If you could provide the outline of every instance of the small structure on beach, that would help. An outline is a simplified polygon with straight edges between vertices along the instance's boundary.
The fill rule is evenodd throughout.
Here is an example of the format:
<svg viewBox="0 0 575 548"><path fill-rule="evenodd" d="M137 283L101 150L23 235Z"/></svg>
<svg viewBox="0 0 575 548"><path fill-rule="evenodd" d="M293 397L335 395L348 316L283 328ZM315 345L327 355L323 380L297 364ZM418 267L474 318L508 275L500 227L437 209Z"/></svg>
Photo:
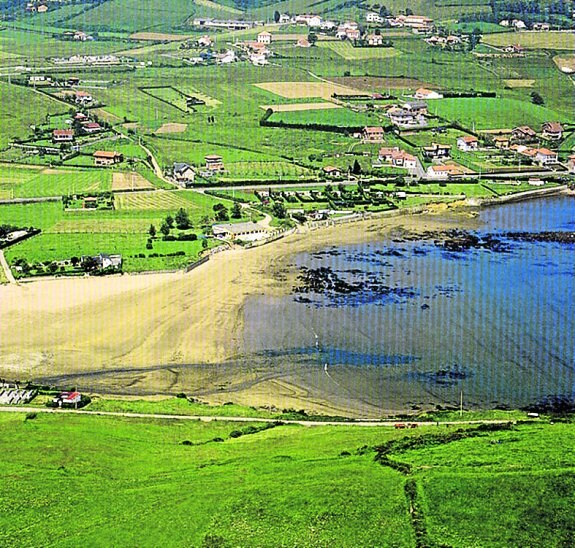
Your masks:
<svg viewBox="0 0 575 548"><path fill-rule="evenodd" d="M266 230L255 222L242 222L240 223L235 223L219 224L213 225L212 230L215 237L225 239L231 240L254 241L266 238L268 234Z"/></svg>

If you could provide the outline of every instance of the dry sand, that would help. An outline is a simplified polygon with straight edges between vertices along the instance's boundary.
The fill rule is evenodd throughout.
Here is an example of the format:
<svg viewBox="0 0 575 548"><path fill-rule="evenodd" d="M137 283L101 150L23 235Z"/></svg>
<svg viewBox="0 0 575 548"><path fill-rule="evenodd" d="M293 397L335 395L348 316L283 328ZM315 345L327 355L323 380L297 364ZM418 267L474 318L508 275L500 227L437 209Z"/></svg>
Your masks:
<svg viewBox="0 0 575 548"><path fill-rule="evenodd" d="M305 383L294 374L288 379L249 369L235 370L222 362L242 352L243 300L252 295L280 295L289 291L291 284L274 275L284 270L290 255L328 245L376 240L393 228L432 229L447 226L460 226L470 218L440 209L436 215L406 216L366 221L289 236L272 244L249 250L233 250L217 254L207 263L187 274L122 275L114 277L50 280L0 287L0 375L9 378L58 378L77 373L96 372L107 379L102 387L110 392L131 390L150 394L189 390L204 395L208 401L235 401L257 405L276 404L343 413L344 403L336 406L325 397L307 395ZM198 364L184 369L179 364Z"/></svg>

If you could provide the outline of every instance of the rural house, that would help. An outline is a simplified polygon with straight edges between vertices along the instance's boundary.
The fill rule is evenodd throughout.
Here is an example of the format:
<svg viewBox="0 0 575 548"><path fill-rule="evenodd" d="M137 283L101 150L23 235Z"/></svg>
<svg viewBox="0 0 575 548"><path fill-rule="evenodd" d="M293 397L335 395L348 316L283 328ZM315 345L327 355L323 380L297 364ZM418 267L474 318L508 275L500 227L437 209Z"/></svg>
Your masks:
<svg viewBox="0 0 575 548"><path fill-rule="evenodd" d="M383 38L381 35L375 34L370 34L366 36L367 43L368 45L373 46L382 46L383 44Z"/></svg>
<svg viewBox="0 0 575 548"><path fill-rule="evenodd" d="M117 271L121 270L122 266L122 255L118 254L111 255L103 253L93 256L81 256L81 264L85 264L92 263L94 270L112 270Z"/></svg>
<svg viewBox="0 0 575 548"><path fill-rule="evenodd" d="M537 139L537 134L533 129L528 126L520 126L512 129L512 140L516 143L521 144L525 144L535 142Z"/></svg>
<svg viewBox="0 0 575 548"><path fill-rule="evenodd" d="M558 122L545 122L542 126L542 134L543 138L550 140L558 140L562 138L563 133L563 129L562 125Z"/></svg>
<svg viewBox="0 0 575 548"><path fill-rule="evenodd" d="M102 126L99 123L90 121L86 121L81 123L82 131L86 134L90 134L97 133L103 130Z"/></svg>
<svg viewBox="0 0 575 548"><path fill-rule="evenodd" d="M448 179L455 175L461 175L461 170L457 166L453 165L435 165L430 167L429 167L426 173L427 178L431 179L435 179L444 180Z"/></svg>
<svg viewBox="0 0 575 548"><path fill-rule="evenodd" d="M368 12L366 15L366 22L371 23L382 23L384 22L384 18L379 15L378 13L374 12Z"/></svg>
<svg viewBox="0 0 575 548"><path fill-rule="evenodd" d="M494 138L494 146L499 149L504 150L505 150L509 149L510 145L510 141L509 137L503 136L498 136Z"/></svg>
<svg viewBox="0 0 575 548"><path fill-rule="evenodd" d="M195 179L195 173L191 166L185 163L173 163L173 175L175 180L180 182L189 183L193 183Z"/></svg>
<svg viewBox="0 0 575 548"><path fill-rule="evenodd" d="M325 166L323 169L324 174L329 177L334 177L336 178L341 176L341 171L339 168L332 166Z"/></svg>
<svg viewBox="0 0 575 548"><path fill-rule="evenodd" d="M78 90L75 94L75 103L78 104L85 105L89 104L93 102L93 98L91 94L88 92L80 90Z"/></svg>
<svg viewBox="0 0 575 548"><path fill-rule="evenodd" d="M271 44L272 38L272 34L266 31L263 31L257 35L257 42L259 43L268 45Z"/></svg>
<svg viewBox="0 0 575 548"><path fill-rule="evenodd" d="M70 142L74 141L74 130L70 129L57 129L52 131L52 141L55 143Z"/></svg>
<svg viewBox="0 0 575 548"><path fill-rule="evenodd" d="M450 145L436 143L432 143L432 145L423 147L423 152L426 157L433 160L449 158L450 151L451 147Z"/></svg>
<svg viewBox="0 0 575 548"><path fill-rule="evenodd" d="M52 401L60 407L64 405L78 405L81 401L81 394L75 390L71 392L61 392L58 396L54 397Z"/></svg>
<svg viewBox="0 0 575 548"><path fill-rule="evenodd" d="M535 160L542 166L549 164L558 163L558 154L546 148L537 149L535 156Z"/></svg>
<svg viewBox="0 0 575 548"><path fill-rule="evenodd" d="M477 137L473 136L462 136L457 139L457 146L459 150L466 152L474 151L478 149L479 142Z"/></svg>
<svg viewBox="0 0 575 548"><path fill-rule="evenodd" d="M364 127L362 133L362 137L364 141L371 142L382 142L384 139L384 132L383 127L377 126L372 126L370 127Z"/></svg>
<svg viewBox="0 0 575 548"><path fill-rule="evenodd" d="M93 153L94 162L96 166L108 166L113 165L119 163L123 161L123 154L119 153L115 151L97 151Z"/></svg>
<svg viewBox="0 0 575 548"><path fill-rule="evenodd" d="M304 37L300 37L297 41L296 43L296 47L308 48L311 47L311 43Z"/></svg>
<svg viewBox="0 0 575 548"><path fill-rule="evenodd" d="M197 41L198 46L201 47L210 47L214 44L213 43L212 39L207 35L202 35Z"/></svg>
<svg viewBox="0 0 575 548"><path fill-rule="evenodd" d="M422 101L414 101L408 102L403 103L402 108L415 116L422 116L428 114L428 108L426 103Z"/></svg>
<svg viewBox="0 0 575 548"><path fill-rule="evenodd" d="M218 155L206 155L205 158L206 165L206 169L211 172L222 171L224 170L224 166L222 157Z"/></svg>
<svg viewBox="0 0 575 548"><path fill-rule="evenodd" d="M410 170L417 169L417 158L414 156L404 151L399 149L399 147L384 148L386 147L380 149L378 157L379 161L390 164L394 167L403 168Z"/></svg>

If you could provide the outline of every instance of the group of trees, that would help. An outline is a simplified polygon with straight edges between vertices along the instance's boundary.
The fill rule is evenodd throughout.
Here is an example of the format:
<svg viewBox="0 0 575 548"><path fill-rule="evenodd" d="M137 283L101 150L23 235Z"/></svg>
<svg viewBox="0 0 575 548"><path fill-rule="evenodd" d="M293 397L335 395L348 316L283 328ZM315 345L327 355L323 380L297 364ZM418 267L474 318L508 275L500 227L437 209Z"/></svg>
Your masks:
<svg viewBox="0 0 575 548"><path fill-rule="evenodd" d="M167 215L160 227L159 231L165 239L169 236L171 231L175 226L181 230L191 229L193 226L190 220L188 212L181 207L176 213L174 217ZM152 248L151 242L157 235L157 230L155 225L151 224L148 231L150 237L148 241L148 249Z"/></svg>

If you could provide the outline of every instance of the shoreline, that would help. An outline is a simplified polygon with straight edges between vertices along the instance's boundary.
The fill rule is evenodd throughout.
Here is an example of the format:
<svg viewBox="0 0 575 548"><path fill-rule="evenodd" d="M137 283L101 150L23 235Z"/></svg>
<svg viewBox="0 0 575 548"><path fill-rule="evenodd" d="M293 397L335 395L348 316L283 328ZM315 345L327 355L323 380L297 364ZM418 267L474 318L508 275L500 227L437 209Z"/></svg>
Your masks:
<svg viewBox="0 0 575 548"><path fill-rule="evenodd" d="M342 401L331 401L329 394L310 394L304 380L291 373L264 372L232 360L242 356L245 299L261 296L283 296L291 290L284 273L293 255L332 245L342 245L374 241L390 235L395 230L423 231L450 228L476 228L480 222L477 218L477 207L459 204L436 204L419 214L400 212L292 234L263 246L247 249L236 249L214 254L208 262L186 274L182 272L95 278L54 279L0 287L0 356L0 375L6 378L61 379L63 383L73 379L82 387L97 386L96 392L119 395L128 393L145 395L187 392L211 403L221 404L231 400L247 405L303 408L330 414L357 414ZM365 416L380 414L382 410L368 405L361 414Z"/></svg>

